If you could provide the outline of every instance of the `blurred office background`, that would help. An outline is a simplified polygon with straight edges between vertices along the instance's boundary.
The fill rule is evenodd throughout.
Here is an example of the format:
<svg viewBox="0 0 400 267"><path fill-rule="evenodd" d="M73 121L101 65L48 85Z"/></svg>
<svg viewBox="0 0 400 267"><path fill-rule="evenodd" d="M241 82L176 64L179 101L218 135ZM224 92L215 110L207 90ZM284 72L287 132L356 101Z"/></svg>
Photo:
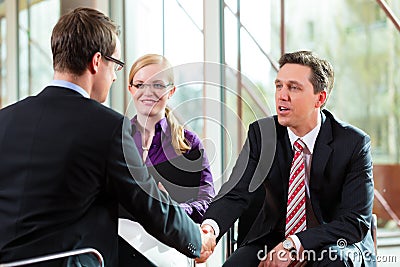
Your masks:
<svg viewBox="0 0 400 267"><path fill-rule="evenodd" d="M249 123L259 118L274 114L274 84L279 58L282 53L297 50L312 50L332 63L336 74L335 86L327 105L338 117L359 127L371 135L376 191L374 210L378 217L378 255L400 255L399 219L400 209L400 0L342 0L328 1L310 0L296 1L274 0L47 0L0 0L0 108L41 91L52 78L52 58L50 46L51 31L61 14L77 6L88 6L98 8L107 14L121 26L122 60L126 62L126 67L120 72L105 105L129 116L135 112L127 88L127 81L130 67L136 58L146 53L164 54L176 68L177 92L171 100L171 108L176 109L179 119L203 138L211 162L217 190L227 178L244 141ZM222 261L236 247L237 231L236 226L220 243L216 252L210 260L209 266L220 266ZM389 262L379 266L391 266Z"/></svg>

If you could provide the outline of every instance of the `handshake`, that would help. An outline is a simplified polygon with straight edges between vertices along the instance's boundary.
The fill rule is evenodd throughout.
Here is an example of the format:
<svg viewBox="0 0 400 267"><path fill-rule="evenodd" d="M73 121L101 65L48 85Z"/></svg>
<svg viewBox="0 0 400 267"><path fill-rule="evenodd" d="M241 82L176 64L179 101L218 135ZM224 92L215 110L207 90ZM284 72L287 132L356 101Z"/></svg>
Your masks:
<svg viewBox="0 0 400 267"><path fill-rule="evenodd" d="M213 252L216 245L216 238L214 230L210 225L206 224L201 226L200 230L201 234L202 244L201 253L199 258L196 258L196 262L199 263L203 263L210 257Z"/></svg>

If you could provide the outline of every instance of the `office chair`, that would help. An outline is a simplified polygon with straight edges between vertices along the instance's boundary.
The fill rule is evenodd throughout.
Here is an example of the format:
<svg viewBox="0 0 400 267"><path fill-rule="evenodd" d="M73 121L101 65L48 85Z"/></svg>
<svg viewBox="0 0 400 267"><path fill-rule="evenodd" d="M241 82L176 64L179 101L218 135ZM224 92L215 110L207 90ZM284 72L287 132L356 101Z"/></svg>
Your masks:
<svg viewBox="0 0 400 267"><path fill-rule="evenodd" d="M96 260L96 265L90 265L90 267L104 267L104 263L103 258L100 252L99 253L96 249L90 248L85 248L81 249L78 249L65 252L56 253L48 255L40 256L21 260L10 262L4 263L0 263L0 267L11 267L24 266L28 266L32 264L42 263L48 261L75 256L77 256L85 254L92 254ZM71 266L76 266L71 262ZM67 266L70 266L68 263Z"/></svg>

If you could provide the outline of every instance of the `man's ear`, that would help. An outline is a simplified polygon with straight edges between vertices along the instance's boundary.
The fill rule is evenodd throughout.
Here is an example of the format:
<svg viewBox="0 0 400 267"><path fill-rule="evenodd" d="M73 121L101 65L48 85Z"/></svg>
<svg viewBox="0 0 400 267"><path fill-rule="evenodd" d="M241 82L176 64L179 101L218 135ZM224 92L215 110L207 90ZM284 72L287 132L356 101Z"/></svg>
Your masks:
<svg viewBox="0 0 400 267"><path fill-rule="evenodd" d="M322 91L318 93L318 97L317 101L315 105L316 108L319 108L324 105L324 102L325 104L327 98L327 94L325 90Z"/></svg>
<svg viewBox="0 0 400 267"><path fill-rule="evenodd" d="M93 56L92 59L89 64L89 69L92 74L94 74L98 72L101 63L101 59L102 57L100 52L96 52Z"/></svg>

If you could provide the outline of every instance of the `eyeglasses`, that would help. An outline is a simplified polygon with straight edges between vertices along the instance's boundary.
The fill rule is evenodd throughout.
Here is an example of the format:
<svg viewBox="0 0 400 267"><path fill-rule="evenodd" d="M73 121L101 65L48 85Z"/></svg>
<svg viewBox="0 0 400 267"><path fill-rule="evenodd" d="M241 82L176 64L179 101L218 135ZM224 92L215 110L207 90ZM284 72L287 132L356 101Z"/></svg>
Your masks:
<svg viewBox="0 0 400 267"><path fill-rule="evenodd" d="M138 89L145 89L147 87L152 88L156 90L162 90L167 88L168 86L173 85L173 83L169 83L165 85L160 83L144 84L146 83L140 83L136 84L131 84L131 86L133 86L137 88Z"/></svg>
<svg viewBox="0 0 400 267"><path fill-rule="evenodd" d="M115 71L119 71L124 67L125 63L121 61L110 56L104 55L104 58L107 60L111 61L115 63L114 69Z"/></svg>

